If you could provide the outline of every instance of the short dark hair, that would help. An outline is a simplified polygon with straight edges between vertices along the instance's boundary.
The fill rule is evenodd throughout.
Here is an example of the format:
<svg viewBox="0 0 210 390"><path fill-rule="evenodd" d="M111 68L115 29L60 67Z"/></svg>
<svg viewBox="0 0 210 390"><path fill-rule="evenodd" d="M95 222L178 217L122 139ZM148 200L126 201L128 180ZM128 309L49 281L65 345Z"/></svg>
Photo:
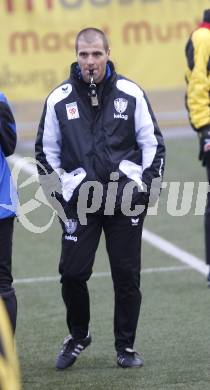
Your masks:
<svg viewBox="0 0 210 390"><path fill-rule="evenodd" d="M203 17L203 21L209 23L210 23L210 9L206 9L205 11L204 9Z"/></svg>
<svg viewBox="0 0 210 390"><path fill-rule="evenodd" d="M109 45L108 40L105 34L102 30L93 27L90 27L83 29L77 34L75 42L75 49L77 53L78 51L78 43L80 38L82 37L86 41L90 44L97 35L102 39L105 51L108 52L109 48Z"/></svg>

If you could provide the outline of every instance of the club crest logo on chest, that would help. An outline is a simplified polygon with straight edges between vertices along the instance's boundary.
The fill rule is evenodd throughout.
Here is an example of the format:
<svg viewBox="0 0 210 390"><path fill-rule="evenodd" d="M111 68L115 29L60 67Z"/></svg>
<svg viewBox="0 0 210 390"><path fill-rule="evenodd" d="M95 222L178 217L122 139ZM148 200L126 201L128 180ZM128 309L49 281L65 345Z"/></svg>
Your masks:
<svg viewBox="0 0 210 390"><path fill-rule="evenodd" d="M122 98L118 98L114 100L114 107L118 114L115 114L114 112L114 118L119 119L119 118L122 119L126 120L128 119L128 115L127 114L123 114L126 110L128 105L128 101L126 99Z"/></svg>

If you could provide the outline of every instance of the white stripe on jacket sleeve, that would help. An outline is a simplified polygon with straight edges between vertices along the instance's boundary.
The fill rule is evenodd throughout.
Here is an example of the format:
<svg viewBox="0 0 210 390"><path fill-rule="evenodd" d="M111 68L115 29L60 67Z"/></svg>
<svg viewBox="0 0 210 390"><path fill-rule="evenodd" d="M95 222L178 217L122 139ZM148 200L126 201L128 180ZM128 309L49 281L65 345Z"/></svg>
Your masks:
<svg viewBox="0 0 210 390"><path fill-rule="evenodd" d="M59 125L55 110L55 104L67 97L72 91L72 87L70 84L66 84L59 87L55 90L52 93L49 97L47 101L47 107L45 119L44 123L43 136L43 151L46 157L47 162L49 163L54 170L59 170L61 163L60 159L61 141L61 134ZM65 91L68 86L68 93L64 93L63 90L65 87Z"/></svg>
<svg viewBox="0 0 210 390"><path fill-rule="evenodd" d="M135 120L135 124L136 140L139 147L142 151L142 165L143 171L152 165L157 149L158 143L154 133L154 125L148 108L147 103L144 97L143 92L136 84L130 81L125 79L117 80L117 88L121 90L127 94L132 96L136 98Z"/></svg>

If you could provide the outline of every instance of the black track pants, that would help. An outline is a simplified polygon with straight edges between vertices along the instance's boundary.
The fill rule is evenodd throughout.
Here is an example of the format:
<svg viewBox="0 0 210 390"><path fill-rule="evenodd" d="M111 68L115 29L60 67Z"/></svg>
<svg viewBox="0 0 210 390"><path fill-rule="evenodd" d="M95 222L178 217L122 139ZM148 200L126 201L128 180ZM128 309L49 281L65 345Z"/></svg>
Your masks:
<svg viewBox="0 0 210 390"><path fill-rule="evenodd" d="M3 299L7 309L12 326L13 330L15 331L16 324L17 310L17 304L15 292L12 286L13 279L12 276L12 242L13 232L14 218L6 218L4 219L0 219L0 295Z"/></svg>
<svg viewBox="0 0 210 390"><path fill-rule="evenodd" d="M207 196L207 200L206 205L204 222L205 234L205 240L206 258L206 262L209 266L210 264L210 192L208 192ZM210 158L208 158L206 162L207 175L209 184L210 186Z"/></svg>
<svg viewBox="0 0 210 390"><path fill-rule="evenodd" d="M92 214L88 215L87 219L88 221L86 226L80 225L78 220L72 224L74 230L76 225L76 230L71 234L67 232L63 223L62 248L59 270L61 274L62 290L62 294L67 310L67 323L71 334L76 338L86 337L90 320L89 295L86 281L90 278L95 256L102 230L103 229L105 234L107 251L108 252L115 295L114 325L115 345L117 351L121 350L127 347L133 348L139 315L141 302L140 281L141 255L141 240L144 215L133 218L125 216L120 213L113 216L107 216Z"/></svg>

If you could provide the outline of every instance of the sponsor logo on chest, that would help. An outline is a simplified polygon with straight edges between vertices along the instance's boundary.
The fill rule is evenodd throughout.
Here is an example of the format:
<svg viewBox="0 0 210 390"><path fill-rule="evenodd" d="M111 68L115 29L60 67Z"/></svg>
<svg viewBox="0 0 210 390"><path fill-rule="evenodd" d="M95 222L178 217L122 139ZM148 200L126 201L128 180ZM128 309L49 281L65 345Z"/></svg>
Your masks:
<svg viewBox="0 0 210 390"><path fill-rule="evenodd" d="M127 110L126 109L128 104L128 101L126 99L122 98L118 98L114 100L114 107L118 114L114 113L114 118L117 119L122 119L126 120L128 119L128 115L123 113Z"/></svg>
<svg viewBox="0 0 210 390"><path fill-rule="evenodd" d="M66 104L66 106L67 116L68 120L76 119L80 117L79 114L77 103L78 102L74 102Z"/></svg>

